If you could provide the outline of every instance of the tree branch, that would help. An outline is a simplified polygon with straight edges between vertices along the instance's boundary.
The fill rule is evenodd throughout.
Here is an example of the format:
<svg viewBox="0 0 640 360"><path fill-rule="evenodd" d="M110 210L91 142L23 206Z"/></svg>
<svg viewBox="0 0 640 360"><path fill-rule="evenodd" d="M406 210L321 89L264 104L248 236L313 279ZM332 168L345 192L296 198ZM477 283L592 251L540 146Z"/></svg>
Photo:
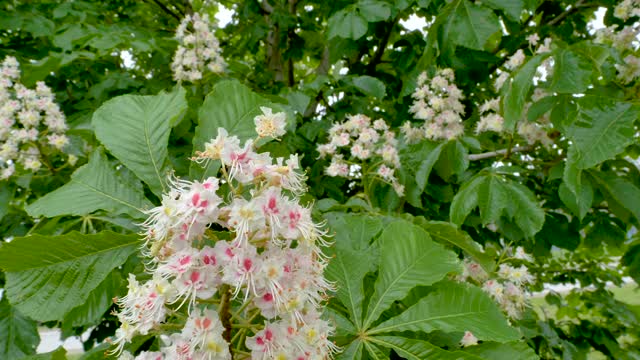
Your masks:
<svg viewBox="0 0 640 360"><path fill-rule="evenodd" d="M551 26L553 26L564 19L568 16L577 11L581 8L594 6L598 6L594 4L586 4L585 5L584 0L579 0L572 6L568 9L557 16L548 22L546 25Z"/></svg>
<svg viewBox="0 0 640 360"><path fill-rule="evenodd" d="M531 151L534 147L530 145L524 146L517 146L510 149L503 149L495 151L477 154L472 154L468 155L469 161L476 161L504 155L508 153L525 152Z"/></svg>
<svg viewBox="0 0 640 360"><path fill-rule="evenodd" d="M398 22L400 18L400 12L392 21L388 30L383 36L380 41L376 50L371 60L367 66L367 73L371 74L375 72L376 65L381 62L382 56L383 56L391 36L393 29Z"/></svg>
<svg viewBox="0 0 640 360"><path fill-rule="evenodd" d="M321 76L327 74L330 67L329 60L329 48L325 47L323 51L321 59L315 71L317 76ZM317 96L311 101L304 113L302 117L309 117L313 115L316 111L318 105L323 96L322 89Z"/></svg>
<svg viewBox="0 0 640 360"><path fill-rule="evenodd" d="M161 2L158 0L152 0L153 2L154 3L158 5L162 10L173 17L179 21L181 20L181 17L172 11ZM149 2L149 0L145 0L148 2Z"/></svg>

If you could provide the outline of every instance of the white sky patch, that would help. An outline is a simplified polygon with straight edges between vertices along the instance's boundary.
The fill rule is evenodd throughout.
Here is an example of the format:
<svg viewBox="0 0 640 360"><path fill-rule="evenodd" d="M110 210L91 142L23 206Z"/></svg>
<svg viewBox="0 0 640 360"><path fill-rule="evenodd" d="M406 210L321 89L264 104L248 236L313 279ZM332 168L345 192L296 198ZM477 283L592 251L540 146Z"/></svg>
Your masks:
<svg viewBox="0 0 640 360"><path fill-rule="evenodd" d="M235 13L235 11L231 9L227 8L220 4L218 4L218 11L215 17L218 22L218 26L219 28L223 28L232 21L232 18Z"/></svg>
<svg viewBox="0 0 640 360"><path fill-rule="evenodd" d="M411 31L418 30L422 32L423 33L425 33L425 29L424 29L428 24L425 18L423 17L418 16L415 14L411 14L407 20L402 20L401 19L400 24L408 30Z"/></svg>
<svg viewBox="0 0 640 360"><path fill-rule="evenodd" d="M596 30L600 29L605 28L604 22L604 18L607 9L603 7L599 7L597 11L595 13L596 18L593 20L589 22L590 29L589 32L591 34L595 33Z"/></svg>
<svg viewBox="0 0 640 360"><path fill-rule="evenodd" d="M128 69L130 69L134 68L135 64L135 60L133 58L132 53L128 50L122 50L124 51L120 51L120 58L121 58L123 62L123 66Z"/></svg>

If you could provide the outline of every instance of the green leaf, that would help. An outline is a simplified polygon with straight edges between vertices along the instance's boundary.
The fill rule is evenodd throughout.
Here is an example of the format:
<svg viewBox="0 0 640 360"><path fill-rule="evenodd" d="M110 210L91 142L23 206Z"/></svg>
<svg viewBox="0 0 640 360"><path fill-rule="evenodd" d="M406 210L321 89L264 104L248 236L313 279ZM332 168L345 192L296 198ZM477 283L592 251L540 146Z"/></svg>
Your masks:
<svg viewBox="0 0 640 360"><path fill-rule="evenodd" d="M491 50L489 39L495 34L501 31L498 17L489 9L483 6L477 5L467 0L457 0L455 3L448 31L452 41L456 44L475 50Z"/></svg>
<svg viewBox="0 0 640 360"><path fill-rule="evenodd" d="M578 169L588 169L619 154L630 144L634 142L634 133L633 124L640 114L640 107L629 103L612 101L592 96L585 96L579 100L579 111L577 119L567 130L566 136L572 141L569 152L573 152L573 159Z"/></svg>
<svg viewBox="0 0 640 360"><path fill-rule="evenodd" d="M169 93L161 93L155 96L123 95L106 102L94 113L92 121L97 139L117 158L147 184L154 193L159 196L164 192L166 179L170 169L167 149L169 136L173 123L186 112L187 108L184 89L179 88Z"/></svg>
<svg viewBox="0 0 640 360"><path fill-rule="evenodd" d="M558 49L554 55L554 69L550 86L550 91L560 93L582 93L587 89L591 82L591 75L593 71L593 67L590 61L583 56L568 49Z"/></svg>
<svg viewBox="0 0 640 360"><path fill-rule="evenodd" d="M8 213L10 205L10 202L13 197L13 191L9 185L3 184L4 185L0 187L0 220Z"/></svg>
<svg viewBox="0 0 640 360"><path fill-rule="evenodd" d="M335 360L357 360L362 358L363 342L361 339L357 338L357 339L344 348L342 352L336 355Z"/></svg>
<svg viewBox="0 0 640 360"><path fill-rule="evenodd" d="M440 157L443 145L439 144L439 145L432 149L430 149L426 155L421 154L424 160L420 164L416 172L416 182L421 192L423 192L428 182L429 177L432 170L435 164Z"/></svg>
<svg viewBox="0 0 640 360"><path fill-rule="evenodd" d="M368 29L368 21L353 8L346 8L348 9L341 10L337 12L328 19L328 37L331 39L337 36L345 38L350 38L356 40L365 35Z"/></svg>
<svg viewBox="0 0 640 360"><path fill-rule="evenodd" d="M41 354L33 355L20 359L21 360L67 360L66 354L68 353L66 351L62 346L51 352Z"/></svg>
<svg viewBox="0 0 640 360"><path fill-rule="evenodd" d="M517 340L519 336L518 332L509 326L506 319L496 304L484 291L468 284L452 282L445 282L438 286L436 291L426 296L401 314L382 323L366 333L371 335L395 331L423 331L428 333L435 330L441 330L447 332L458 332L471 331L478 339L505 342Z"/></svg>
<svg viewBox="0 0 640 360"><path fill-rule="evenodd" d="M573 227L565 215L557 213L551 212L547 214L544 225L540 232L536 236L536 243L555 245L559 248L570 250L572 251L577 249L581 240L579 231Z"/></svg>
<svg viewBox="0 0 640 360"><path fill-rule="evenodd" d="M39 321L62 320L69 311L86 302L91 292L102 283L113 269L123 264L130 255L136 252L140 243L138 235L124 235L106 231L93 235L85 235L75 232L57 236L34 235L15 239L0 248L0 267L6 271L6 295L13 306L29 317Z"/></svg>
<svg viewBox="0 0 640 360"><path fill-rule="evenodd" d="M382 1L372 0L360 0L356 5L359 12L368 22L376 22L386 20L391 16L391 8L389 4Z"/></svg>
<svg viewBox="0 0 640 360"><path fill-rule="evenodd" d="M422 360L426 359L433 360L482 360L483 358L460 351L447 351L426 341L394 336L375 336L369 338L370 341L385 347L392 349L405 358L411 360Z"/></svg>
<svg viewBox="0 0 640 360"><path fill-rule="evenodd" d="M386 92L384 83L378 79L367 75L363 75L353 79L354 86L360 90L365 94L380 99L384 98Z"/></svg>
<svg viewBox="0 0 640 360"><path fill-rule="evenodd" d="M484 176L478 175L463 184L453 199L450 209L450 218L451 222L459 226L463 223L466 218L478 204L479 189L485 181Z"/></svg>
<svg viewBox="0 0 640 360"><path fill-rule="evenodd" d="M508 194L507 196L510 200L508 210L510 217L514 218L517 225L523 232L525 236L532 237L541 230L545 219L544 211L539 204L535 196L529 188L519 183L511 181L508 185Z"/></svg>
<svg viewBox="0 0 640 360"><path fill-rule="evenodd" d="M477 356L483 359L500 360L538 360L539 358L533 349L528 346L525 342L497 343L493 342L486 342L479 345L466 348L463 351Z"/></svg>
<svg viewBox="0 0 640 360"><path fill-rule="evenodd" d="M629 246L627 252L623 256L621 260L621 264L627 268L627 273L637 282L635 283L640 283L640 241L637 241Z"/></svg>
<svg viewBox="0 0 640 360"><path fill-rule="evenodd" d="M508 187L502 178L495 176L487 176L484 181L480 186L478 190L478 204L482 221L484 225L492 223L496 223L504 211L509 205L510 200Z"/></svg>
<svg viewBox="0 0 640 360"><path fill-rule="evenodd" d="M480 174L472 180L463 185L452 201L450 216L451 220L454 224L461 225L469 214L475 207L479 207L482 221L484 225L497 222L500 217L506 215L510 218L513 218L526 237L532 237L541 229L544 222L544 212L538 203L533 193L526 187L516 182L502 179L498 174Z"/></svg>
<svg viewBox="0 0 640 360"><path fill-rule="evenodd" d="M524 8L524 4L523 0L484 0L483 3L490 7L494 9L502 10L509 19L513 21L520 22L520 16Z"/></svg>
<svg viewBox="0 0 640 360"><path fill-rule="evenodd" d="M375 289L370 301L364 328L368 328L394 301L403 299L413 287L420 285L430 285L444 278L448 273L458 271L460 266L455 254L431 240L429 234L420 227L404 220L396 220L387 226L379 238L381 258L378 278L375 284Z"/></svg>
<svg viewBox="0 0 640 360"><path fill-rule="evenodd" d="M203 151L205 144L217 136L219 128L225 128L231 136L237 136L242 141L256 137L254 118L262 113L261 107L273 108L274 112L279 111L272 103L255 93L246 86L234 80L225 80L216 84L208 95L199 111L199 121L193 140L194 151ZM203 170L201 166L193 163L190 169L191 177L214 176L209 168Z"/></svg>
<svg viewBox="0 0 640 360"><path fill-rule="evenodd" d="M450 141L443 145L440 155L434 166L436 172L443 180L449 180L454 175L460 177L466 170L469 167L468 152L464 145L458 140Z"/></svg>
<svg viewBox="0 0 640 360"><path fill-rule="evenodd" d="M381 360L388 359L390 358L388 349L386 353L376 345L371 342L365 340L364 345L364 346L367 351L369 355L369 358L373 360Z"/></svg>
<svg viewBox="0 0 640 360"><path fill-rule="evenodd" d="M614 200L632 213L635 218L640 222L640 189L630 182L622 178L613 176L603 176L599 173L594 171L588 172L595 180L601 190L610 196Z"/></svg>
<svg viewBox="0 0 640 360"><path fill-rule="evenodd" d="M122 280L120 273L116 271L112 271L97 287L90 292L85 303L73 309L65 316L64 321L67 325L75 327L97 324L113 303L113 299L118 293Z"/></svg>
<svg viewBox="0 0 640 360"><path fill-rule="evenodd" d="M382 230L382 224L379 219L371 216L339 213L326 214L330 230L337 232L334 239L336 254L325 271L328 280L337 282L336 298L344 304L357 329L362 329L362 317L364 297L363 281L366 274L375 271L378 263L378 254L377 249L369 244L372 238Z"/></svg>
<svg viewBox="0 0 640 360"><path fill-rule="evenodd" d="M33 217L45 216L52 217L63 215L71 215L82 216L101 209L115 214L124 213L136 218L144 217L142 210L153 207L140 190L124 181L113 168L102 151L98 149L91 155L87 164L79 168L73 173L69 182L61 187L47 194L25 207L29 215Z"/></svg>
<svg viewBox="0 0 640 360"><path fill-rule="evenodd" d="M525 108L525 103L528 102L534 76L538 67L549 54L540 54L531 58L512 75L512 80L506 83L502 89L502 109L504 121L504 126L506 130L513 132L517 123L523 119Z"/></svg>
<svg viewBox="0 0 640 360"><path fill-rule="evenodd" d="M448 222L436 221L427 221L421 217L417 217L414 221L425 229L430 234L433 239L438 241L441 243L447 243L455 246L461 249L475 261L479 264L489 273L494 270L495 265L492 257L484 253L483 248L469 236L466 232L459 229L454 225Z"/></svg>
<svg viewBox="0 0 640 360"><path fill-rule="evenodd" d="M581 220L583 219L591 207L593 200L593 189L585 175L582 175L580 186L575 188L580 191L577 196L570 190L566 183L563 182L559 187L559 196L561 200L569 210Z"/></svg>
<svg viewBox="0 0 640 360"><path fill-rule="evenodd" d="M40 339L37 327L38 323L21 314L16 308L11 306L5 295L0 302L0 358L5 359L18 359L26 355L34 354L39 343Z"/></svg>

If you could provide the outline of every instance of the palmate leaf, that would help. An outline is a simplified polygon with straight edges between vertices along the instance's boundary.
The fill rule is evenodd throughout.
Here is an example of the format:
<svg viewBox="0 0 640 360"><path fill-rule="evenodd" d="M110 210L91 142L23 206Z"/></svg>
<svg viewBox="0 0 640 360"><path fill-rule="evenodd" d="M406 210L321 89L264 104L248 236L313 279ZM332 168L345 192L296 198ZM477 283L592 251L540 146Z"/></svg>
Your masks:
<svg viewBox="0 0 640 360"><path fill-rule="evenodd" d="M183 116L187 109L184 89L179 88L169 93L161 93L155 96L124 95L105 102L93 115L92 123L95 129L95 135L106 148L128 168L136 174L158 196L162 194L165 187L166 178L170 169L167 146L171 127L179 117Z"/></svg>
<svg viewBox="0 0 640 360"><path fill-rule="evenodd" d="M344 38L350 38L356 40L365 35L368 29L368 22L355 8L352 7L344 9L337 12L328 19L328 32L329 40L337 36Z"/></svg>
<svg viewBox="0 0 640 360"><path fill-rule="evenodd" d="M554 69L549 90L558 93L581 93L585 91L591 83L591 76L593 71L593 67L590 61L580 54L568 49L558 49L554 55Z"/></svg>
<svg viewBox="0 0 640 360"><path fill-rule="evenodd" d="M208 95L199 111L199 121L193 140L193 151L203 151L205 143L216 137L218 133L218 128L225 128L230 135L235 135L242 141L256 137L254 117L263 113L259 107L267 107L274 108L274 112L279 111L271 102L260 96L244 85L234 80L226 80L217 83ZM190 175L194 178L212 174L210 169L203 169L200 165L193 163L190 169Z"/></svg>
<svg viewBox="0 0 640 360"><path fill-rule="evenodd" d="M634 133L633 124L640 114L640 107L629 103L613 101L594 96L585 96L578 101L579 109L577 119L567 130L567 136L572 142L570 150L576 169L588 169L606 160L613 158L620 153L630 144L634 141Z"/></svg>
<svg viewBox="0 0 640 360"><path fill-rule="evenodd" d="M441 245L432 241L428 233L420 227L404 220L396 220L388 225L384 230L379 239L381 256L379 274L375 286L374 292L369 303L368 312L364 324L366 330L383 312L389 308L394 301L403 299L412 288L421 285L430 285L444 278L448 273L460 270L460 265L454 253L446 249Z"/></svg>
<svg viewBox="0 0 640 360"><path fill-rule="evenodd" d="M489 342L485 342L482 344L465 348L464 351L470 356L476 356L473 358L480 358L490 360L535 360L539 359L533 349L523 342L501 343Z"/></svg>
<svg viewBox="0 0 640 360"><path fill-rule="evenodd" d="M492 8L502 10L505 14L510 20L519 22L521 14L525 6L524 1L522 0L486 0L482 2Z"/></svg>
<svg viewBox="0 0 640 360"><path fill-rule="evenodd" d="M340 283L336 292L336 297L345 305L356 328L361 330L363 321L362 317L364 296L363 281L366 274L375 270L378 264L378 252L376 247L369 245L370 240L382 230L382 223L380 219L370 216L339 213L332 213L325 215L328 221L329 229L336 234L334 238L336 251L334 257L325 271L328 280Z"/></svg>
<svg viewBox="0 0 640 360"><path fill-rule="evenodd" d="M374 336L369 338L371 342L394 350L400 355L409 360L422 360L426 359L433 360L483 360L484 358L460 351L447 351L426 341L412 339L396 336Z"/></svg>
<svg viewBox="0 0 640 360"><path fill-rule="evenodd" d="M492 36L500 31L500 26L498 17L489 9L483 6L476 5L468 0L456 0L451 3L451 12L442 31L446 32L444 41L447 42L446 38L458 45L477 50L489 50L494 46L491 46L489 40Z"/></svg>
<svg viewBox="0 0 640 360"><path fill-rule="evenodd" d="M433 292L399 315L390 319L367 331L369 335L379 334L402 331L419 331L430 332L436 330L441 330L447 332L458 332L471 331L478 339L505 342L517 340L519 336L516 330L510 327L501 311L492 299L480 289L467 284L451 282L444 282Z"/></svg>
<svg viewBox="0 0 640 360"><path fill-rule="evenodd" d="M16 308L11 306L5 296L0 301L0 359L18 359L36 352L36 348L40 341L39 335L36 322L22 315Z"/></svg>
<svg viewBox="0 0 640 360"><path fill-rule="evenodd" d="M86 301L81 305L73 309L65 316L64 321L65 325L76 327L87 325L96 325L113 303L113 298L117 295L122 281L122 277L118 271L112 271L107 276L97 287L90 292Z"/></svg>
<svg viewBox="0 0 640 360"><path fill-rule="evenodd" d="M0 248L0 266L6 273L6 282L5 293L11 304L24 314L38 321L62 320L69 311L86 302L91 292L102 283L113 269L123 264L131 254L135 253L140 243L138 235L124 235L107 231L92 235L86 235L76 232L55 236L34 235L15 239Z"/></svg>
<svg viewBox="0 0 640 360"><path fill-rule="evenodd" d="M430 235L433 239L441 243L448 243L461 249L475 261L479 264L489 273L493 271L495 266L493 259L489 255L485 254L483 248L476 242L464 231L457 228L452 223L439 221L428 221L423 217L415 217L413 222L424 228Z"/></svg>
<svg viewBox="0 0 640 360"><path fill-rule="evenodd" d="M513 131L519 121L524 118L525 104L529 99L530 91L533 85L533 78L536 73L536 70L543 60L547 58L550 54L539 54L531 58L512 75L512 80L504 85L501 91L502 93L502 110L504 121L504 126L506 130Z"/></svg>
<svg viewBox="0 0 640 360"><path fill-rule="evenodd" d="M73 173L69 182L26 206L26 210L30 216L35 217L43 216L52 217L63 215L74 215L79 216L88 214L97 210L105 210L113 214L124 213L136 218L144 217L142 210L153 206L144 196L142 192L123 181L109 163L104 153L99 148L90 156L89 163L79 168Z"/></svg>
<svg viewBox="0 0 640 360"><path fill-rule="evenodd" d="M56 349L56 350L46 353L32 355L21 359L19 360L67 360L66 354L67 355L66 349L65 349L61 346Z"/></svg>
<svg viewBox="0 0 640 360"><path fill-rule="evenodd" d="M450 219L454 224L461 225L475 207L479 207L483 224L495 223L502 215L513 219L525 236L532 237L541 229L544 223L544 212L538 203L533 193L526 187L513 181L504 179L499 175L491 173L481 173L462 186L460 190L453 199L450 212Z"/></svg>
<svg viewBox="0 0 640 360"><path fill-rule="evenodd" d="M589 173L595 181L600 189L607 198L607 201L614 201L631 212L638 222L640 222L640 189L630 182L620 177L608 176L596 171L589 171Z"/></svg>

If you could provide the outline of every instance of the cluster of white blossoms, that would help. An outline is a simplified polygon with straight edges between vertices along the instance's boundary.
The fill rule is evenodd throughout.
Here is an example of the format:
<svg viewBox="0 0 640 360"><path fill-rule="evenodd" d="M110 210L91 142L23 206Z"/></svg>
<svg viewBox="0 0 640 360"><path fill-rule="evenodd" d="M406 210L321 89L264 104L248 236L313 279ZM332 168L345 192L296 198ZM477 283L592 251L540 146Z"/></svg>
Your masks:
<svg viewBox="0 0 640 360"><path fill-rule="evenodd" d="M149 279L142 283L130 276L128 294L117 301L121 308L117 315L121 323L115 338L119 351L136 335L162 331L162 345L158 351L140 354L136 359L231 359L230 341L232 333L239 339L233 346L251 355L251 359L329 359L337 348L328 338L333 332L332 326L320 317L322 303L332 286L322 275L328 261L319 248L327 245L321 225L312 220L310 208L300 204L299 197L306 191L297 156L274 159L267 153L256 153L253 138L242 144L239 139L220 128L217 137L206 144L204 151L198 152L194 160L200 162L221 161L222 178L210 177L202 181L170 180L171 190L163 196L161 205L148 211L150 216L144 225L146 239L145 252L151 259L148 265ZM262 116L280 118L285 114L274 114L264 108ZM281 134L284 128L283 124L268 135ZM186 322L175 321L186 312ZM121 358L134 358L123 351ZM255 120L261 125L264 118Z"/></svg>
<svg viewBox="0 0 640 360"><path fill-rule="evenodd" d="M391 131L389 127L384 120L380 119L373 121L365 115L359 114L349 116L345 122L334 124L329 131L329 143L318 145L317 149L320 154L320 158L331 157L331 163L325 170L326 174L333 177L355 178L359 177L374 176L391 185L399 196L404 196L404 186L398 182L395 172L401 166L397 147L398 143L395 133ZM356 174L352 166L356 166L360 170L366 171L371 173Z"/></svg>
<svg viewBox="0 0 640 360"><path fill-rule="evenodd" d="M518 49L514 54L507 58L502 69L498 69L496 73L499 76L495 77L494 84L495 89L499 91L510 78L512 74L512 72L524 64L526 56L522 49ZM551 38L545 38L541 44L539 35L534 33L534 34L528 36L527 40L531 49L537 54L547 53L551 51ZM553 70L552 59L546 58L539 67L536 75L543 78L550 76Z"/></svg>
<svg viewBox="0 0 640 360"><path fill-rule="evenodd" d="M640 59L636 54L640 44L638 38L640 35L640 23L637 18L640 16L640 1L636 0L624 0L615 7L613 13L614 17L626 22L634 17L636 19L621 28L616 24L595 31L595 42L610 45L622 53L623 60L621 64L614 65L618 71L618 79L624 84L628 84L640 78Z"/></svg>
<svg viewBox="0 0 640 360"><path fill-rule="evenodd" d="M640 0L624 0L616 6L614 10L614 16L622 20L626 21L632 17L636 17L640 16Z"/></svg>
<svg viewBox="0 0 640 360"><path fill-rule="evenodd" d="M423 120L424 124L420 127L413 127L410 122L405 123L401 129L408 143L415 143L425 138L433 140L450 140L460 137L464 132L464 127L462 123L462 117L464 113L464 106L460 101L465 97L455 83L454 73L452 69L446 68L438 71L433 78L429 78L424 71L418 78L417 87L412 95L414 101L409 110L416 119Z"/></svg>
<svg viewBox="0 0 640 360"><path fill-rule="evenodd" d="M27 171L38 171L42 166L40 149L45 146L61 150L68 144L69 140L65 134L67 127L64 115L54 101L54 96L50 88L46 86L44 82L38 82L35 89L29 89L19 82L20 76L19 64L15 58L10 56L5 58L0 67L0 180L8 179L15 173L17 164ZM75 161L70 157L69 161Z"/></svg>
<svg viewBox="0 0 640 360"><path fill-rule="evenodd" d="M179 42L171 67L175 81L188 81L193 82L202 79L203 75L206 71L210 71L214 73L222 73L226 65L221 53L219 42L213 33L214 27L207 14L202 15L195 12L193 15L187 15L181 22L176 31L176 38Z"/></svg>
<svg viewBox="0 0 640 360"><path fill-rule="evenodd" d="M527 267L523 264L517 267L507 264L500 264L499 269L492 278L479 264L465 259L465 265L463 274L458 278L463 281L470 281L476 284L481 285L483 290L490 295L511 318L518 319L526 306L529 294L526 290L527 285L533 283L534 278L529 272ZM524 252L524 250L519 246L508 260L521 262L520 263L533 261L532 257Z"/></svg>
<svg viewBox="0 0 640 360"><path fill-rule="evenodd" d="M480 119L477 124L475 132L478 134L485 132L489 132L504 133L504 118L499 114L500 98L495 98L485 102L479 109ZM546 113L536 122L531 122L523 120L518 123L517 129L517 134L521 136L530 146L539 143L548 148L554 143L549 137L544 124L548 123L548 113ZM544 96L540 93L542 89L536 89L536 93L532 97L532 101ZM525 110L531 106L531 103L525 103Z"/></svg>

